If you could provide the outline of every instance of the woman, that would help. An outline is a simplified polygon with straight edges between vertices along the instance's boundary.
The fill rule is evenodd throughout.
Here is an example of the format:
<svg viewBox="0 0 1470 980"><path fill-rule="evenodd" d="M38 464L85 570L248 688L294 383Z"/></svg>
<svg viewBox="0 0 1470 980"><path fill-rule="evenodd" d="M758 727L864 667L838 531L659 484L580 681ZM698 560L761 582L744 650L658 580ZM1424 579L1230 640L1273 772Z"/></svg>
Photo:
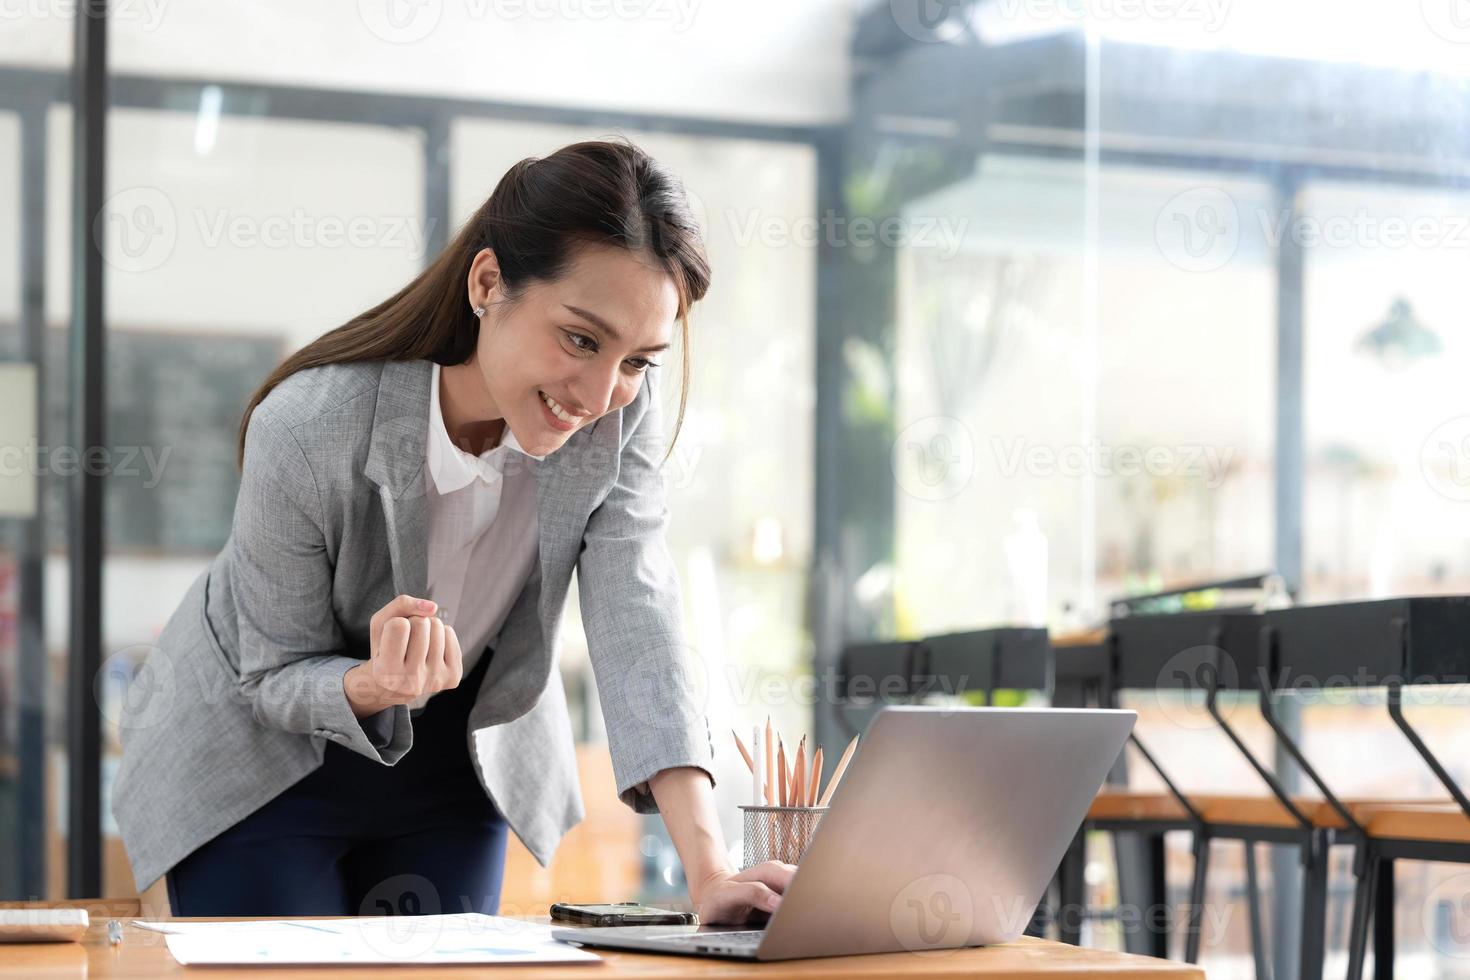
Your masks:
<svg viewBox="0 0 1470 980"><path fill-rule="evenodd" d="M583 813L565 697L552 659L573 566L620 798L638 812L660 812L684 866L691 897L704 922L739 922L777 907L793 867L772 862L737 874L729 864L713 799L709 729L690 693L692 668L681 638L678 585L664 539L657 377L677 319L683 334L682 380L688 381L688 308L706 294L710 271L680 183L629 142L585 142L516 165L433 265L393 297L299 350L263 382L241 425L242 478L229 541L171 618L129 694L113 807L140 889L166 875L174 915L274 915L496 911L508 825L542 864Z"/></svg>

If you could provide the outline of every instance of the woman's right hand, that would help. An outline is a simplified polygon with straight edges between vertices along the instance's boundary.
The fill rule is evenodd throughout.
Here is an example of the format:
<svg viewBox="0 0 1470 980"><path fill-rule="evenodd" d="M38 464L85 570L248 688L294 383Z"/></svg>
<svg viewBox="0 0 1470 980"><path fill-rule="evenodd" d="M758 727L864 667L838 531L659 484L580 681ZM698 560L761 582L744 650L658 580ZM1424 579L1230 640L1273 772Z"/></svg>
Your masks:
<svg viewBox="0 0 1470 980"><path fill-rule="evenodd" d="M436 604L432 601L404 595L394 599L372 616L370 623L370 660L351 668L344 676L344 690L356 717L364 718L397 704L407 704L424 695L457 687L462 678L462 654L455 630L434 615Z"/></svg>

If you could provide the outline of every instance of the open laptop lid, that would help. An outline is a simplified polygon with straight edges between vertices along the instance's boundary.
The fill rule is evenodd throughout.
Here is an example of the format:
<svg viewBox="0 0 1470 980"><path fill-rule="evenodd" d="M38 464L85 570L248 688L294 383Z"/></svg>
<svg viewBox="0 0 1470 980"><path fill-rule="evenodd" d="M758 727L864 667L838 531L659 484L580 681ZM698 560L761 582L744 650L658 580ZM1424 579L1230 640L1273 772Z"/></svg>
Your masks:
<svg viewBox="0 0 1470 980"><path fill-rule="evenodd" d="M1023 933L1049 881L1136 721L1136 712L1119 710L917 707L887 707L875 716L777 912L772 916L757 955L761 960L904 950L940 949L1011 941Z"/></svg>

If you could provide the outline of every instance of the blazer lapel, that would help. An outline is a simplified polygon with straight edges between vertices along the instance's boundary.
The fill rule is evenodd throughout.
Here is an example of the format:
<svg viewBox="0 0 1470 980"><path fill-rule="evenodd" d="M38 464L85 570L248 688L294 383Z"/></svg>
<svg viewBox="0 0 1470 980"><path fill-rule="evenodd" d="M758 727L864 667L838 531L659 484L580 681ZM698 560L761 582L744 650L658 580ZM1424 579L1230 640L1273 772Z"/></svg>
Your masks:
<svg viewBox="0 0 1470 980"><path fill-rule="evenodd" d="M385 362L381 374L368 456L363 474L377 486L387 531L395 593L422 596L427 590L427 507L423 478L426 452L432 361L422 360Z"/></svg>
<svg viewBox="0 0 1470 980"><path fill-rule="evenodd" d="M559 615L564 601L567 572L575 562L584 530L586 497L598 491L604 477L601 467L594 465L599 421L593 427L575 434L561 447L540 461L532 461L537 483L540 570L542 586L538 611L542 622L548 624Z"/></svg>

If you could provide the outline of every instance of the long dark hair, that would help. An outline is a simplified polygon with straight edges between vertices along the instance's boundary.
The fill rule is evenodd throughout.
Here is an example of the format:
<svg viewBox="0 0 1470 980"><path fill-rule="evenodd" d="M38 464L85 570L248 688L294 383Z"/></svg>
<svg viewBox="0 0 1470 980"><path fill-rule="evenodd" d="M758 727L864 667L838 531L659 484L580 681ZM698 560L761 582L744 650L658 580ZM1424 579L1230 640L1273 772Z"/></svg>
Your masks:
<svg viewBox="0 0 1470 980"><path fill-rule="evenodd" d="M253 409L279 384L297 371L328 364L376 360L429 359L446 366L467 362L476 347L480 325L464 295L470 267L478 251L488 247L495 253L507 302L513 303L530 283L555 281L565 273L579 245L595 244L619 247L651 256L669 273L677 289L682 355L680 402L672 437L676 439L684 417L690 370L688 309L707 294L711 272L701 236L681 182L628 139L573 143L543 158L526 158L509 169L486 201L426 269L394 295L294 352L263 381L248 403L238 433L237 462L243 467L245 435Z"/></svg>

